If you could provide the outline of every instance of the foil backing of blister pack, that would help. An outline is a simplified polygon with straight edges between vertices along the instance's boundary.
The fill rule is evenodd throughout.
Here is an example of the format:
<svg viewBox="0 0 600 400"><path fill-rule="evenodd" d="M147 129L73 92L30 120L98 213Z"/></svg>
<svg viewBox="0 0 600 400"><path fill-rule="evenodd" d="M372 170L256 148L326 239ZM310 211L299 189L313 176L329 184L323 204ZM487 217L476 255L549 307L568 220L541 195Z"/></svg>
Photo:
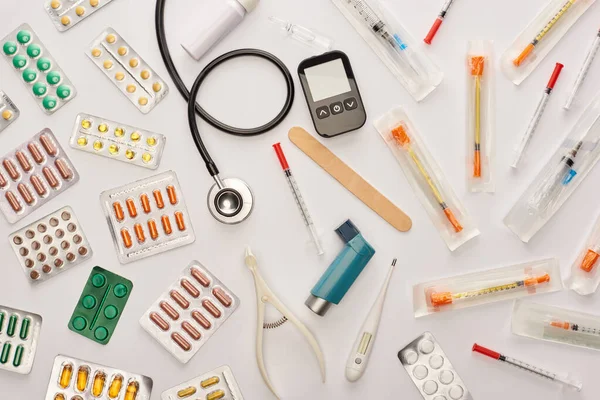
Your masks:
<svg viewBox="0 0 600 400"><path fill-rule="evenodd" d="M2 41L3 56L12 67L19 78L24 84L39 106L47 114L53 114L76 96L76 89L34 31L29 24L22 24L6 36Z"/></svg>
<svg viewBox="0 0 600 400"><path fill-rule="evenodd" d="M140 319L140 324L149 333L175 357L183 363L187 363L194 355L236 310L240 302L238 298L218 279L197 261L192 261L182 274L150 308Z"/></svg>
<svg viewBox="0 0 600 400"><path fill-rule="evenodd" d="M59 355L55 358L51 374L45 400L110 400L121 399L150 400L153 383L152 378L145 376L63 355Z"/></svg>
<svg viewBox="0 0 600 400"><path fill-rule="evenodd" d="M9 237L9 241L24 272L31 282L41 282L49 279L68 269L77 265L90 258L93 252L80 224L71 207L66 206L13 233Z"/></svg>
<svg viewBox="0 0 600 400"><path fill-rule="evenodd" d="M0 305L0 370L5 370L23 374L29 374L32 368L33 364L42 323L42 318L40 315Z"/></svg>
<svg viewBox="0 0 600 400"><path fill-rule="evenodd" d="M103 192L100 197L117 252L119 261L125 264L195 242L195 235L179 183L175 172L169 171L136 182Z"/></svg>
<svg viewBox="0 0 600 400"><path fill-rule="evenodd" d="M46 128L31 139L7 154L0 159L0 208L5 216L9 223L15 223L31 213L38 208L69 188L79 180L79 175L50 129Z"/></svg>
<svg viewBox="0 0 600 400"><path fill-rule="evenodd" d="M9 97L2 91L0 91L0 133L4 130L18 118L20 114L19 110Z"/></svg>
<svg viewBox="0 0 600 400"><path fill-rule="evenodd" d="M46 0L45 5L45 9L58 31L63 32L68 30L77 24L113 1L114 0Z"/></svg>
<svg viewBox="0 0 600 400"><path fill-rule="evenodd" d="M471 394L435 338L431 333L425 332L410 343L398 352L398 357L403 366L422 396L426 400L436 400L440 399L457 400L473 400Z"/></svg>
<svg viewBox="0 0 600 400"><path fill-rule="evenodd" d="M243 400L243 397L230 367L228 366L222 366L211 371L164 391L161 396L161 400L183 400L181 399L216 400L220 399L227 400Z"/></svg>
<svg viewBox="0 0 600 400"><path fill-rule="evenodd" d="M168 94L168 86L125 40L113 28L106 28L90 45L89 50L85 52L89 57L133 104L144 114L149 112Z"/></svg>
<svg viewBox="0 0 600 400"><path fill-rule="evenodd" d="M165 136L88 114L81 113L77 116L70 141L70 146L75 149L150 169L155 169L159 166L166 141Z"/></svg>

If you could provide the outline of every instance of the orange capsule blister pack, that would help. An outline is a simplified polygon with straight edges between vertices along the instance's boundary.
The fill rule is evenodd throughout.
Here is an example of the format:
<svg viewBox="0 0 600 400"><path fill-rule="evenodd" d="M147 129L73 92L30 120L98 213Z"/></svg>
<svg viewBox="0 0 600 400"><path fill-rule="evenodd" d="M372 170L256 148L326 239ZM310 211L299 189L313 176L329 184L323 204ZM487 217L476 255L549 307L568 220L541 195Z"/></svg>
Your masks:
<svg viewBox="0 0 600 400"><path fill-rule="evenodd" d="M150 308L140 319L141 326L160 343L175 357L182 363L187 363L206 342L235 311L239 305L240 301L223 283L212 274L199 261L192 261L182 274Z"/></svg>
<svg viewBox="0 0 600 400"><path fill-rule="evenodd" d="M140 180L124 186L103 192L100 197L102 206L105 212L120 262L125 264L195 242L195 236L176 174L172 170L164 173Z"/></svg>
<svg viewBox="0 0 600 400"><path fill-rule="evenodd" d="M10 152L0 159L0 208L10 224L20 220L59 194L65 191L79 180L79 175L50 129L46 128L30 140Z"/></svg>

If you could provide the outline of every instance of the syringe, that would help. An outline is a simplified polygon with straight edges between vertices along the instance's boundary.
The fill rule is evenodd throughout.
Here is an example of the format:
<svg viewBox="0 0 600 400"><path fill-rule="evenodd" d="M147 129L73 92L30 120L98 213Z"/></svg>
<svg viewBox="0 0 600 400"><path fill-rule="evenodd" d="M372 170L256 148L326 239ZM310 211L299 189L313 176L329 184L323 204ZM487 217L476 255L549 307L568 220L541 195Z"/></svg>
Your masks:
<svg viewBox="0 0 600 400"><path fill-rule="evenodd" d="M600 338L600 329L596 328L591 328L583 326L573 323L565 321L558 321L554 320L550 322L550 326L561 329L569 331L578 332L584 334L595 336L596 338Z"/></svg>
<svg viewBox="0 0 600 400"><path fill-rule="evenodd" d="M472 351L485 355L496 360L501 361L518 368L529 372L540 377L547 379L553 382L561 384L574 390L579 391L582 389L582 383L578 380L570 378L569 375L562 376L557 374L510 357L504 355L479 345L475 343L472 348Z"/></svg>
<svg viewBox="0 0 600 400"><path fill-rule="evenodd" d="M584 81L588 73L592 63L600 47L600 30L599 30L587 55L576 79L574 86L564 107L565 110L569 110L572 104L576 97L578 92Z"/></svg>
<svg viewBox="0 0 600 400"><path fill-rule="evenodd" d="M280 143L275 143L273 147L276 153L282 168L283 169L290 188L305 224L308 229L312 239L316 247L318 255L324 254L324 251L320 242L317 231L314 225L306 205L290 169L282 149Z"/></svg>
<svg viewBox="0 0 600 400"><path fill-rule="evenodd" d="M441 10L438 16L431 27L427 35L424 40L425 43L430 45L441 25L446 16L447 13L454 0L447 0L443 5Z"/></svg>

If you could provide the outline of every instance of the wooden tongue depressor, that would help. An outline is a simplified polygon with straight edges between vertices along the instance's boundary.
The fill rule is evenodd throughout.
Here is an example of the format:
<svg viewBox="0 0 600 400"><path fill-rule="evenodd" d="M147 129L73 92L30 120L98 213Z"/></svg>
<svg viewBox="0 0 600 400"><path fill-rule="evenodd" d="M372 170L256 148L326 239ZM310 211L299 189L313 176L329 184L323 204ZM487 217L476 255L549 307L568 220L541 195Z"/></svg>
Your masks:
<svg viewBox="0 0 600 400"><path fill-rule="evenodd" d="M289 130L288 136L291 142L293 143L316 163L332 176L348 190L386 221L398 230L404 232L410 230L412 222L409 216L408 216L378 191L314 137L301 127L294 127Z"/></svg>

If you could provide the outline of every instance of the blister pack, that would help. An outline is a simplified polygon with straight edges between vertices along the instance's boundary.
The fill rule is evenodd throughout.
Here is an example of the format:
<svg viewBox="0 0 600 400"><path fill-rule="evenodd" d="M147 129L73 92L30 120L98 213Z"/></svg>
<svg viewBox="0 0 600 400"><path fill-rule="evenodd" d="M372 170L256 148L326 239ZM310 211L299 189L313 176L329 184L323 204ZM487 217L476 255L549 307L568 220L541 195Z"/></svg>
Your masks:
<svg viewBox="0 0 600 400"><path fill-rule="evenodd" d="M0 91L0 133L4 130L18 118L20 114L19 110L9 97L2 91Z"/></svg>
<svg viewBox="0 0 600 400"><path fill-rule="evenodd" d="M153 383L152 379L146 376L129 372L119 369L98 364L59 354L55 359L51 373L45 400L86 400L90 399L107 400L121 399L126 400L150 400Z"/></svg>
<svg viewBox="0 0 600 400"><path fill-rule="evenodd" d="M183 363L187 363L208 340L235 311L240 303L239 299L219 280L197 261L192 261L185 269L182 274L150 308L140 319L140 324L149 333L175 357Z"/></svg>
<svg viewBox="0 0 600 400"><path fill-rule="evenodd" d="M100 197L118 255L119 261L124 264L195 242L195 236L176 174L173 170L117 188L103 192Z"/></svg>
<svg viewBox="0 0 600 400"><path fill-rule="evenodd" d="M32 368L36 352L38 340L42 323L42 318L40 315L0 305L0 342L1 346L0 359L0 370L5 370L23 374L29 374Z"/></svg>
<svg viewBox="0 0 600 400"><path fill-rule="evenodd" d="M164 391L161 396L161 400L179 400L184 399L213 400L217 400L221 399L226 400L243 400L243 397L230 367L228 366L222 366L207 373Z"/></svg>
<svg viewBox="0 0 600 400"><path fill-rule="evenodd" d="M92 256L92 249L71 207L66 206L9 235L9 241L21 265L24 272L31 282L41 282L51 278L66 270L78 265Z"/></svg>
<svg viewBox="0 0 600 400"><path fill-rule="evenodd" d="M159 166L166 141L165 135L151 132L88 114L81 113L77 116L70 141L70 147L112 159L155 170Z"/></svg>
<svg viewBox="0 0 600 400"><path fill-rule="evenodd" d="M426 400L472 400L473 398L470 393L465 384L434 337L430 332L425 332L410 343L398 352L398 357L403 366L422 396Z"/></svg>
<svg viewBox="0 0 600 400"><path fill-rule="evenodd" d="M114 0L46 0L45 5L46 11L57 29L62 32L66 31L93 14Z"/></svg>
<svg viewBox="0 0 600 400"><path fill-rule="evenodd" d="M15 223L31 213L76 183L79 179L79 175L50 129L46 128L25 143L14 149L1 158L0 177L0 208L5 216L9 223Z"/></svg>
<svg viewBox="0 0 600 400"><path fill-rule="evenodd" d="M89 57L133 104L144 114L149 112L168 94L168 86L113 28L108 28L92 42L89 49L86 53Z"/></svg>
<svg viewBox="0 0 600 400"><path fill-rule="evenodd" d="M22 24L2 40L4 58L12 65L16 74L30 92L42 110L47 114L52 114L76 96L76 90L56 61L28 24Z"/></svg>

